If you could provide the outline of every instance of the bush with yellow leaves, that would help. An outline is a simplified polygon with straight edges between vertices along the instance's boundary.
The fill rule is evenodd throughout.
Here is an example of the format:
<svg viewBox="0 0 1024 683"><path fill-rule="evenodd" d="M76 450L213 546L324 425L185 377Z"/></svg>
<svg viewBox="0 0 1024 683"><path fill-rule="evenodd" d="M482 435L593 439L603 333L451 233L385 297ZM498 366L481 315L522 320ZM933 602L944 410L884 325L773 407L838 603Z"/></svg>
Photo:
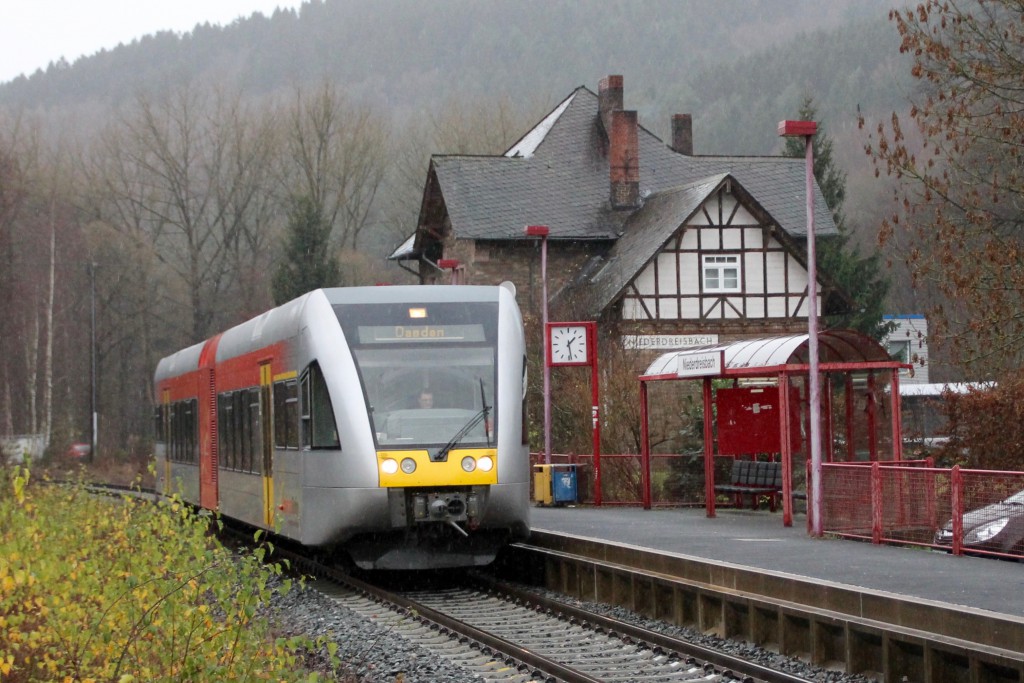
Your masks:
<svg viewBox="0 0 1024 683"><path fill-rule="evenodd" d="M128 496L118 499L92 495L81 486L29 486L28 468L0 469L0 683L116 681L316 681L319 675L302 669L302 654L321 646L305 638L273 639L262 608L268 604L274 590L288 591L289 580L271 580L283 567L262 563L263 549L242 558L210 540L208 530L210 520L175 501L152 504Z"/></svg>

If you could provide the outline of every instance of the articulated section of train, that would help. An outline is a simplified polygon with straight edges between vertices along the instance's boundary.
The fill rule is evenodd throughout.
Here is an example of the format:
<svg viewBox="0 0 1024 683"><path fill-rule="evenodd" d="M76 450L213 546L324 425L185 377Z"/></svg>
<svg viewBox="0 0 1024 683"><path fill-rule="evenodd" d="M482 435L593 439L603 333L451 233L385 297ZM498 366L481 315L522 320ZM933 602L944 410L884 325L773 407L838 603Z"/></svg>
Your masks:
<svg viewBox="0 0 1024 683"><path fill-rule="evenodd" d="M358 566L368 569L421 569L489 564L503 545L529 535L529 466L525 424L525 348L522 319L512 291L503 287L410 286L318 289L212 338L162 359L155 372L158 487L167 494L178 493L187 501L307 545L345 551Z"/></svg>

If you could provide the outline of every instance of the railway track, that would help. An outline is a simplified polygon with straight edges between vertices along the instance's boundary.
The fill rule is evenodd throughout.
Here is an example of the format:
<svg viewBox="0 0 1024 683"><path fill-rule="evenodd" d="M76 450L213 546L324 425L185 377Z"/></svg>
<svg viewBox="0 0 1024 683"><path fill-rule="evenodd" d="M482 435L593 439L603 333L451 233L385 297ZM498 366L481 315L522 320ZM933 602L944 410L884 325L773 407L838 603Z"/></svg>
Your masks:
<svg viewBox="0 0 1024 683"><path fill-rule="evenodd" d="M793 683L808 680L579 608L479 576L466 580L410 590L394 590L296 556L289 559L322 579L315 586L338 604L428 649L487 681L591 683L614 681L641 681L673 683L679 681Z"/></svg>

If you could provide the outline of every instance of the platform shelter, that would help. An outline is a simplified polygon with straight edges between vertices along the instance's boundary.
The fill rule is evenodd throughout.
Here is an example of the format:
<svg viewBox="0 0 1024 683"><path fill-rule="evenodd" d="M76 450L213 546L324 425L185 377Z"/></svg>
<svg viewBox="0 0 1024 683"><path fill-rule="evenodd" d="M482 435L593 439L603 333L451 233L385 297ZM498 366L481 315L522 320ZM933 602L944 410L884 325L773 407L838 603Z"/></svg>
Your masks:
<svg viewBox="0 0 1024 683"><path fill-rule="evenodd" d="M706 510L709 517L715 517L715 456L781 459L783 518L785 526L792 526L794 454L806 449L809 426L809 334L732 341L671 352L659 356L639 378L641 391L641 446L644 508L651 507L649 383L683 381L702 382L705 491ZM899 372L911 368L910 364L893 360L878 342L853 330L829 330L818 334L819 370L821 381L821 431L823 461L902 460L902 429L900 419ZM833 408L839 408L839 425Z"/></svg>

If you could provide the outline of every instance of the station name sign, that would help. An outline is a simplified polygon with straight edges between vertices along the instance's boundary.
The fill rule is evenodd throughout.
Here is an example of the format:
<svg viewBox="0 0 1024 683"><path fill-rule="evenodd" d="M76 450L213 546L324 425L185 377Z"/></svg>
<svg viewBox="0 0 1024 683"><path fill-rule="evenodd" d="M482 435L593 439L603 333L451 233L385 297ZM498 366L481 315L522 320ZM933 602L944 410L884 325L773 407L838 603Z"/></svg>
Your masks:
<svg viewBox="0 0 1024 683"><path fill-rule="evenodd" d="M724 351L714 351L703 353L690 353L680 354L677 358L677 377L700 377L720 375L724 367Z"/></svg>
<svg viewBox="0 0 1024 683"><path fill-rule="evenodd" d="M719 336L715 334L705 334L681 335L622 335L623 348L629 350L653 350L658 351L679 349L716 344L719 342Z"/></svg>

